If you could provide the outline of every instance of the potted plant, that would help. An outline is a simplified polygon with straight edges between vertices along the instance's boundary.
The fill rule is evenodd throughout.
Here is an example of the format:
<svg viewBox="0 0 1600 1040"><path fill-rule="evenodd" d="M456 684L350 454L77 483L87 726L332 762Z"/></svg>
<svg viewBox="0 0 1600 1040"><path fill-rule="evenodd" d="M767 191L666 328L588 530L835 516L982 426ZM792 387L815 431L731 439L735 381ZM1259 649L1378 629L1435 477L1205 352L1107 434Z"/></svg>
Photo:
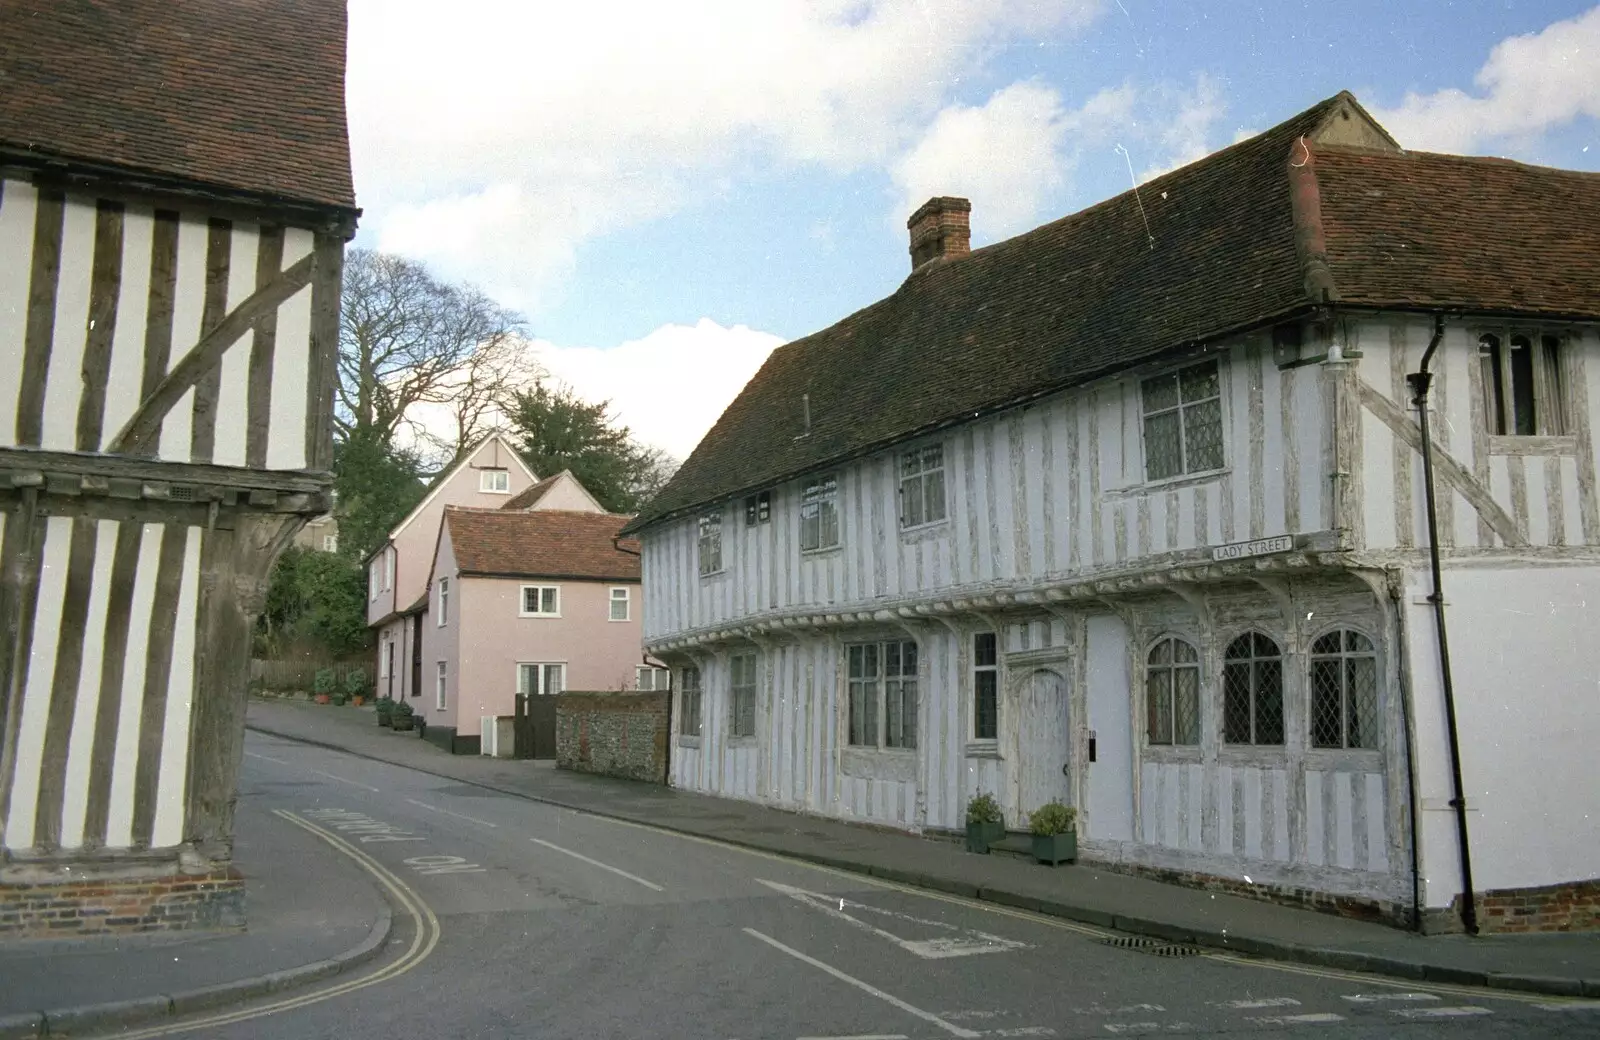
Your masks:
<svg viewBox="0 0 1600 1040"><path fill-rule="evenodd" d="M347 671L345 678L345 690L357 708L362 706L369 693L368 681L365 670L358 667Z"/></svg>
<svg viewBox="0 0 1600 1040"><path fill-rule="evenodd" d="M315 673L313 681L313 696L316 703L321 704L329 704L335 685L335 671L331 668L322 668Z"/></svg>
<svg viewBox="0 0 1600 1040"><path fill-rule="evenodd" d="M992 795L980 791L968 802L966 814L966 846L968 851L979 854L987 854L993 844L1004 838L1006 832L1002 812Z"/></svg>
<svg viewBox="0 0 1600 1040"><path fill-rule="evenodd" d="M1076 810L1057 801L1052 801L1035 810L1029 818L1033 855L1038 862L1053 865L1076 860Z"/></svg>
<svg viewBox="0 0 1600 1040"><path fill-rule="evenodd" d="M410 704L402 700L395 703L391 716L391 728L397 731L408 731L414 728L414 710Z"/></svg>
<svg viewBox="0 0 1600 1040"><path fill-rule="evenodd" d="M377 699L375 707L379 727L391 727L392 716L396 703L392 697L386 695Z"/></svg>

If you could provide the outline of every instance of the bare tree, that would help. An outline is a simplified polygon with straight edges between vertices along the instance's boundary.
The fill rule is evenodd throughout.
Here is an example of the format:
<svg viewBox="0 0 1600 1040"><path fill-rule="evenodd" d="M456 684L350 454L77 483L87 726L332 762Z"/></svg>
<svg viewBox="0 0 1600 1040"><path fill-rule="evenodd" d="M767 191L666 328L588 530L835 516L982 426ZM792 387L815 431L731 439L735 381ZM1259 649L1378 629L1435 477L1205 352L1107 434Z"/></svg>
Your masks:
<svg viewBox="0 0 1600 1040"><path fill-rule="evenodd" d="M499 418L497 402L540 375L524 340L525 321L473 286L445 284L414 260L364 249L353 249L346 253L335 422L341 435L391 444L402 429L445 465ZM424 426L418 412L425 412L439 421Z"/></svg>

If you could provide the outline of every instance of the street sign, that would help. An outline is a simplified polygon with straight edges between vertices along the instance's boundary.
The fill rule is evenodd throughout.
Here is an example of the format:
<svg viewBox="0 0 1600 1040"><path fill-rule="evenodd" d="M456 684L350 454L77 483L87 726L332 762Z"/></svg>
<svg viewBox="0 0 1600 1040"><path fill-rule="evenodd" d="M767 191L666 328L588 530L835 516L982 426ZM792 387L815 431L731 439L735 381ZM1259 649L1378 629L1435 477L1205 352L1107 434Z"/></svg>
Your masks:
<svg viewBox="0 0 1600 1040"><path fill-rule="evenodd" d="M1294 537L1286 535L1214 547L1212 553L1214 562L1261 556L1290 551L1294 548Z"/></svg>

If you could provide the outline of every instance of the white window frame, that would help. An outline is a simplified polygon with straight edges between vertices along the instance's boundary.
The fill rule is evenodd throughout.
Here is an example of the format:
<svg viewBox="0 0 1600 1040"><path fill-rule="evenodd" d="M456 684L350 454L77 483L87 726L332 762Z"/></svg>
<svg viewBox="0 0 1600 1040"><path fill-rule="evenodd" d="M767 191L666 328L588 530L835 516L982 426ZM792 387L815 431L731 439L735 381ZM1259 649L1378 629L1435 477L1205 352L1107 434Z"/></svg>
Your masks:
<svg viewBox="0 0 1600 1040"><path fill-rule="evenodd" d="M442 711L447 709L447 703L448 699L447 686L448 679L447 662L439 659L436 663L436 682L435 686L436 700L436 710Z"/></svg>
<svg viewBox="0 0 1600 1040"><path fill-rule="evenodd" d="M1141 379L1139 383L1140 411L1140 437L1146 483L1159 483L1221 472L1227 465L1227 447L1228 417L1226 407L1227 371L1220 358L1212 357L1182 365ZM1218 420L1218 457L1216 466L1201 468L1191 465L1186 420L1187 411L1213 400L1217 402ZM1178 470L1158 477L1151 473L1148 428L1150 419L1176 413L1178 422ZM1182 396L1183 374L1204 367L1210 367L1215 371L1217 395L1186 400ZM1146 400L1149 383L1169 377L1175 379L1178 401L1174 405L1152 409Z"/></svg>
<svg viewBox="0 0 1600 1040"><path fill-rule="evenodd" d="M449 622L450 592L450 579L446 577L441 577L438 582L438 606L437 627L443 628L448 626Z"/></svg>
<svg viewBox="0 0 1600 1040"><path fill-rule="evenodd" d="M381 559L374 559L369 566L369 602L373 602L378 598L379 590L381 563Z"/></svg>
<svg viewBox="0 0 1600 1040"><path fill-rule="evenodd" d="M999 660L1000 656L999 632L973 632L972 639L972 687L971 738L974 743L989 745L998 743L1001 701ZM993 734L980 735L978 722L980 709L979 676L991 676L994 687L995 717ZM979 641L986 638L993 644L993 660L987 664L980 663L978 653Z"/></svg>
<svg viewBox="0 0 1600 1040"><path fill-rule="evenodd" d="M840 517L838 505L838 482L836 474L827 474L810 479L803 485L799 515L799 542L802 553L823 552L836 548L841 544ZM812 528L811 534L807 533L808 523Z"/></svg>
<svg viewBox="0 0 1600 1040"><path fill-rule="evenodd" d="M488 467L479 469L480 479L480 492L490 494L510 494L509 470L505 468L498 468Z"/></svg>
<svg viewBox="0 0 1600 1040"><path fill-rule="evenodd" d="M631 591L629 587L611 587L609 591L608 621L613 622L627 622L631 620ZM616 609L619 603L622 607L622 617L616 616ZM621 593L620 598L617 593Z"/></svg>
<svg viewBox="0 0 1600 1040"><path fill-rule="evenodd" d="M697 554L699 574L703 577L721 573L724 568L722 549L722 514L720 510L703 514L697 520Z"/></svg>
<svg viewBox="0 0 1600 1040"><path fill-rule="evenodd" d="M678 736L697 739L701 736L703 726L703 676L698 666L682 666L678 672L679 705Z"/></svg>
<svg viewBox="0 0 1600 1040"><path fill-rule="evenodd" d="M389 663L391 653L389 649L393 641L391 635L386 635L380 640L378 675L378 679L388 679L390 674Z"/></svg>
<svg viewBox="0 0 1600 1040"><path fill-rule="evenodd" d="M647 665L637 665L636 670L636 680L635 689L641 692L659 692L671 689L671 669ZM644 684L647 676L649 680L649 685Z"/></svg>
<svg viewBox="0 0 1600 1040"><path fill-rule="evenodd" d="M900 522L902 530L912 530L945 522L948 518L948 483L946 479L945 458L942 444L933 444L900 453L898 466Z"/></svg>
<svg viewBox="0 0 1600 1040"><path fill-rule="evenodd" d="M518 693L533 696L544 696L560 694L566 690L566 662L526 662L520 661L516 663L515 680ZM526 681L528 675L533 675L535 688L530 690ZM550 689L552 675L555 675L555 690Z"/></svg>
<svg viewBox="0 0 1600 1040"><path fill-rule="evenodd" d="M338 535L323 535L322 542L323 551L331 553L337 552L338 546Z"/></svg>
<svg viewBox="0 0 1600 1040"><path fill-rule="evenodd" d="M758 730L757 709L759 701L760 673L760 663L758 654L752 650L729 655L729 739L755 739Z"/></svg>
<svg viewBox="0 0 1600 1040"><path fill-rule="evenodd" d="M519 617L528 618L561 618L561 585L524 584L519 587ZM527 610L527 598L529 590L537 590L539 609L532 611ZM545 591L552 591L554 601L552 610L544 610Z"/></svg>
<svg viewBox="0 0 1600 1040"><path fill-rule="evenodd" d="M769 523L771 513L771 490L764 490L744 499L745 526L750 527Z"/></svg>
<svg viewBox="0 0 1600 1040"><path fill-rule="evenodd" d="M393 588L395 579L396 553L392 546L384 550L384 574L383 591L388 591Z"/></svg>

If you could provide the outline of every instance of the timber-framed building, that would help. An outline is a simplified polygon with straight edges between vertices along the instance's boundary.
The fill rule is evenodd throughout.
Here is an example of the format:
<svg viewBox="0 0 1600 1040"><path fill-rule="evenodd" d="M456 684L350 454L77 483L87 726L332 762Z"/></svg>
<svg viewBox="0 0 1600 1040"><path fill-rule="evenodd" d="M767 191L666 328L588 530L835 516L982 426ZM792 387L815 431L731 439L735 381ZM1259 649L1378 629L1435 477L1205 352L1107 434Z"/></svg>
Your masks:
<svg viewBox="0 0 1600 1040"><path fill-rule="evenodd" d="M1151 876L1441 928L1464 918L1467 864L1482 928L1579 928L1600 925L1600 792L1590 763L1600 728L1592 677L1600 671L1600 522L1595 463L1600 376L1600 175L1405 150L1343 93L1263 133L1083 211L986 248L969 250L969 202L935 197L910 219L913 272L892 296L773 353L655 501L628 528L642 539L647 650L675 666L672 782L689 789L915 831L956 831L974 794L994 793L1014 831L1050 799L1074 805L1084 860ZM1438 543L1455 682L1442 673L1428 549ZM1426 412L1414 405L1420 371L1432 372ZM1426 509L1424 444L1438 508Z"/></svg>
<svg viewBox="0 0 1600 1040"><path fill-rule="evenodd" d="M357 222L344 111L345 10L338 1L128 0L114 4L23 2L0 7L0 373L0 809L0 932L108 931L240 924L243 886L231 859L234 804L242 747L250 637L272 563L307 519L330 509L331 414L343 248Z"/></svg>

